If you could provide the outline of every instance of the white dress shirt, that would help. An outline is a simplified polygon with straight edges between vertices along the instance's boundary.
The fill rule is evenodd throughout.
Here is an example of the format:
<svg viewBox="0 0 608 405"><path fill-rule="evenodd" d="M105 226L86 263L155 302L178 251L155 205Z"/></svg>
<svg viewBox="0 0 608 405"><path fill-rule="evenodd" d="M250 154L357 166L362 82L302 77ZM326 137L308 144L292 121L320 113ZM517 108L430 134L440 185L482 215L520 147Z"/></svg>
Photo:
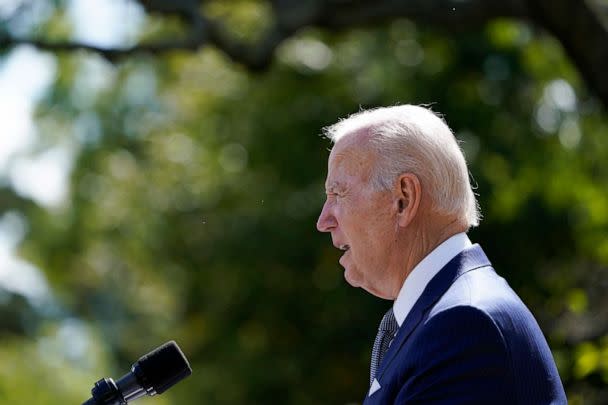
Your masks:
<svg viewBox="0 0 608 405"><path fill-rule="evenodd" d="M407 277L393 305L393 311L399 327L401 326L412 308L430 281L448 262L465 249L471 246L472 244L466 233L458 233L446 240L438 246L421 261L416 265L412 271Z"/></svg>

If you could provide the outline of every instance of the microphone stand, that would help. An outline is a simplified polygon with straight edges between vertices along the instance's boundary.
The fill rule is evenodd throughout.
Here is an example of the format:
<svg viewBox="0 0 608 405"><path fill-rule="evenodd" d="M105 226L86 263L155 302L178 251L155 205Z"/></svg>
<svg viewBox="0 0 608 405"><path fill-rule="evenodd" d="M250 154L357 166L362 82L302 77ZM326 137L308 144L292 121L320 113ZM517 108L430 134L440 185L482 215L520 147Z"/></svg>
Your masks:
<svg viewBox="0 0 608 405"><path fill-rule="evenodd" d="M151 396L160 394L193 372L181 350L174 341L170 341L140 358L137 362L133 364L130 371L115 382L112 378L103 378L96 382L91 391L92 397L81 405L125 405L129 402L146 395Z"/></svg>
<svg viewBox="0 0 608 405"><path fill-rule="evenodd" d="M123 396L112 378L103 378L95 383L95 384L91 391L92 397L81 405L127 405L127 400Z"/></svg>

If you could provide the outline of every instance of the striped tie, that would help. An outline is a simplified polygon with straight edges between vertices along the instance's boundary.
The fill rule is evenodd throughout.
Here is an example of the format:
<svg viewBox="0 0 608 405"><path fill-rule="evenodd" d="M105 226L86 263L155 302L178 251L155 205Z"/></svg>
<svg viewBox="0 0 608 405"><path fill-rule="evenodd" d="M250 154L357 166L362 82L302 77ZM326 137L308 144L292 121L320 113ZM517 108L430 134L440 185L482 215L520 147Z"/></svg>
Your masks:
<svg viewBox="0 0 608 405"><path fill-rule="evenodd" d="M370 387L375 377L378 369L384 356L390 345L399 327L395 318L392 307L391 307L382 318L373 346L370 369Z"/></svg>

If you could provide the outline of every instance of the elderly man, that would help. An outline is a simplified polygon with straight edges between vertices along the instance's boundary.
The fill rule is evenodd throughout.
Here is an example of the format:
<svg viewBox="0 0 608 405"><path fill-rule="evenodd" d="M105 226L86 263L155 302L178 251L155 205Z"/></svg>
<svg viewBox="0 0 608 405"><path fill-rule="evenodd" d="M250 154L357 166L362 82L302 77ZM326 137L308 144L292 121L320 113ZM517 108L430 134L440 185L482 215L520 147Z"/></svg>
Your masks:
<svg viewBox="0 0 608 405"><path fill-rule="evenodd" d="M567 404L566 397L548 345L535 319L506 281L496 274L480 246L470 242L466 232L478 224L480 216L475 196L471 188L466 162L454 136L444 121L428 109L411 104L360 112L328 128L327 135L335 143L329 158L326 186L327 198L317 223L318 231L331 233L333 245L344 252L339 261L348 282L378 297L395 301L383 318L372 351L370 386L363 404L535 404Z"/></svg>

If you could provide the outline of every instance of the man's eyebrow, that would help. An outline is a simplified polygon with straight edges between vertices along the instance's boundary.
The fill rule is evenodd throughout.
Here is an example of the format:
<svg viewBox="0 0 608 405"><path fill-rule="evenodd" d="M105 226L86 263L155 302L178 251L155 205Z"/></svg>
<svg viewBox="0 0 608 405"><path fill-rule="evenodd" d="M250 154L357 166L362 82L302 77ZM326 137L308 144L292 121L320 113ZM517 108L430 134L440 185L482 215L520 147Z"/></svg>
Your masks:
<svg viewBox="0 0 608 405"><path fill-rule="evenodd" d="M337 182L333 182L326 184L325 188L326 190L326 192L334 192L342 190L345 188L344 184Z"/></svg>

